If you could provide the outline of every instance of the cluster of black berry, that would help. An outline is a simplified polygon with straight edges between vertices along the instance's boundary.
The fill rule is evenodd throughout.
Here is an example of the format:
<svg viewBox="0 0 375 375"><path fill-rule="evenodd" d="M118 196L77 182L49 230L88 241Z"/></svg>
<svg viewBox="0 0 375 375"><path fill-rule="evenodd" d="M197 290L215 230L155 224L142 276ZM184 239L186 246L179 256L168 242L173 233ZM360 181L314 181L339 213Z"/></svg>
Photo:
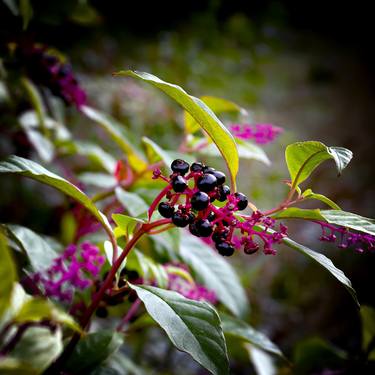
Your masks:
<svg viewBox="0 0 375 375"><path fill-rule="evenodd" d="M231 256L234 252L234 246L231 241L233 232L236 226L237 221L233 215L233 212L245 209L248 205L248 198L243 194L238 192L231 194L229 186L225 185L226 177L224 173L213 168L198 162L192 163L191 167L185 160L178 159L173 161L171 165L172 173L168 179L164 178L169 184L165 191L166 201L160 202L158 206L158 211L163 217L171 219L172 223L179 227L184 227L188 226L191 233L198 237L211 237L219 253L224 256ZM161 176L160 171L156 171L154 175L156 179ZM218 207L213 204L216 200L223 203Z"/></svg>

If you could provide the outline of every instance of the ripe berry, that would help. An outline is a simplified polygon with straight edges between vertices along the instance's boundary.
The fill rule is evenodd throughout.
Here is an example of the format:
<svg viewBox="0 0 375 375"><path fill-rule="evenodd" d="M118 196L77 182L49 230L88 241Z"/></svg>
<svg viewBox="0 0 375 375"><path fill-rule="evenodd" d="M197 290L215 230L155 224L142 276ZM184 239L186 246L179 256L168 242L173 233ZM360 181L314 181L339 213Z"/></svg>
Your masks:
<svg viewBox="0 0 375 375"><path fill-rule="evenodd" d="M207 221L208 219L211 223L215 218L216 217L214 212L210 212L208 216L207 217Z"/></svg>
<svg viewBox="0 0 375 375"><path fill-rule="evenodd" d="M183 176L178 175L173 179L172 184L173 190L178 193L182 192L186 189L187 185L187 182Z"/></svg>
<svg viewBox="0 0 375 375"><path fill-rule="evenodd" d="M171 218L174 212L174 207L169 204L166 202L161 202L158 206L158 210L160 214L161 215L166 218Z"/></svg>
<svg viewBox="0 0 375 375"><path fill-rule="evenodd" d="M213 171L209 171L205 173L211 174L216 177L217 181L217 185L221 185L225 182L226 178L225 174L224 173L220 171L215 170Z"/></svg>
<svg viewBox="0 0 375 375"><path fill-rule="evenodd" d="M104 318L108 317L108 312L107 308L103 306L99 306L96 311L96 316L100 318Z"/></svg>
<svg viewBox="0 0 375 375"><path fill-rule="evenodd" d="M245 244L244 249L244 253L245 253L249 255L253 254L258 251L259 247L259 245L255 243L251 244Z"/></svg>
<svg viewBox="0 0 375 375"><path fill-rule="evenodd" d="M191 204L193 209L198 211L203 210L207 208L210 201L210 198L206 193L199 191L192 196L191 200Z"/></svg>
<svg viewBox="0 0 375 375"><path fill-rule="evenodd" d="M171 168L173 172L178 173L181 175L185 175L188 172L189 168L189 164L185 161L181 159L175 159L171 164Z"/></svg>
<svg viewBox="0 0 375 375"><path fill-rule="evenodd" d="M185 215L179 212L177 212L173 214L172 219L173 224L177 226L178 227L185 227L187 226L189 222L189 218L188 215Z"/></svg>
<svg viewBox="0 0 375 375"><path fill-rule="evenodd" d="M209 173L215 171L215 169L211 167L207 166L204 166L203 169L203 173Z"/></svg>
<svg viewBox="0 0 375 375"><path fill-rule="evenodd" d="M200 172L202 171L204 166L203 165L203 164L199 162L195 162L190 166L190 170L193 172Z"/></svg>
<svg viewBox="0 0 375 375"><path fill-rule="evenodd" d="M229 256L233 255L234 251L234 249L232 245L229 242L225 241L223 242L217 242L215 246L218 251L220 255L225 256Z"/></svg>
<svg viewBox="0 0 375 375"><path fill-rule="evenodd" d="M213 226L211 222L210 222L206 219L202 219L204 220L199 220L195 222L195 226L197 230L197 231L201 237L208 237L212 234L213 230Z"/></svg>
<svg viewBox="0 0 375 375"><path fill-rule="evenodd" d="M215 188L217 184L217 180L215 176L211 174L206 173L198 179L197 186L200 191L206 192L206 193L211 191Z"/></svg>
<svg viewBox="0 0 375 375"><path fill-rule="evenodd" d="M227 196L230 194L230 190L229 186L225 185L221 186L219 186L218 189L217 198L220 202L224 202L227 198Z"/></svg>
<svg viewBox="0 0 375 375"><path fill-rule="evenodd" d="M243 210L247 208L248 204L248 200L246 196L243 194L238 192L234 194L235 198L237 198L238 202L237 201L237 206L238 210Z"/></svg>
<svg viewBox="0 0 375 375"><path fill-rule="evenodd" d="M195 220L195 216L191 211L188 215L188 223L190 224L194 222Z"/></svg>
<svg viewBox="0 0 375 375"><path fill-rule="evenodd" d="M195 223L191 223L189 226L189 230L191 234L195 236L200 237L200 235L196 227Z"/></svg>
<svg viewBox="0 0 375 375"><path fill-rule="evenodd" d="M225 241L227 236L228 236L229 232L229 230L227 229L223 229L225 230L215 231L212 236L212 240L216 243Z"/></svg>

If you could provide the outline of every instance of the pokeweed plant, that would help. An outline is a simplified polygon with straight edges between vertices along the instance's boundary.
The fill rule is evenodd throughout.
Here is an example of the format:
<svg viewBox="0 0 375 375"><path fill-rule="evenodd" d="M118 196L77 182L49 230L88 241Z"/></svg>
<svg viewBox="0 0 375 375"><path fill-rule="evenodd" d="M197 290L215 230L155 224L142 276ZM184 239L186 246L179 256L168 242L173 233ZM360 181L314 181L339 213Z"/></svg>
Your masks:
<svg viewBox="0 0 375 375"><path fill-rule="evenodd" d="M141 371L120 349L126 337L138 336L141 330L155 323L163 329L176 348L189 354L194 360L213 374L228 374L230 370L226 338L234 339L248 350L253 361L258 361L261 353L284 358L280 349L263 334L248 324L249 304L244 290L236 274L225 258L241 251L250 256L257 254L275 255L279 245L283 244L318 263L348 290L357 305L357 298L349 280L326 256L292 240L285 222L289 219L303 219L322 227L321 241L336 242L340 248L352 248L360 253L375 250L375 221L344 211L330 199L309 189L302 191L300 186L323 161L333 159L340 174L353 157L351 151L341 147L329 147L315 141L293 143L286 148L285 157L290 176L287 196L274 208L263 212L248 196L236 190L240 156L245 156L268 163L268 158L258 145L273 141L282 130L269 124L233 124L226 127L214 113L242 111L236 104L220 98L191 96L178 86L147 73L129 71L119 72L115 76L129 76L157 87L184 108L184 137L174 151L164 149L147 137L142 138L143 151L123 124L87 104L87 98L68 65L41 46L25 49L21 46L16 49L15 56L28 61L21 83L34 109L22 114L18 120L42 162L49 165L48 169L34 161L14 155L0 163L0 173L25 176L57 189L76 203L64 215L67 246L19 225L2 224L0 240L0 371L57 374L96 373L123 373L131 368ZM80 114L100 126L123 152L120 161L105 151L99 145L75 140L68 130L48 109L56 96L77 107ZM78 180L70 170L66 179L50 171L64 155L81 154L101 167L105 174L86 173ZM219 171L198 159L206 153L220 155L226 163L227 172ZM296 205L308 200L317 200L327 205L328 209L303 209ZM89 197L86 191L89 184L96 186L96 192Z"/></svg>

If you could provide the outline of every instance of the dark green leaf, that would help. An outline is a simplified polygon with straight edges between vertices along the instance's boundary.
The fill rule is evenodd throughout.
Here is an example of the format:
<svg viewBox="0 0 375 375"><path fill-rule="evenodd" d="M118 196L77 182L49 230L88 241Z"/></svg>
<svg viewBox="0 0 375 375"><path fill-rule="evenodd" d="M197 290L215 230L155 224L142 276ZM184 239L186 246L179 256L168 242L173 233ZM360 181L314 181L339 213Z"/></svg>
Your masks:
<svg viewBox="0 0 375 375"><path fill-rule="evenodd" d="M175 292L144 285L131 285L145 305L146 309L150 315L165 331L174 345L180 350L188 353L199 363L213 374L228 374L228 362L226 346L224 337L217 312L207 303L195 301L187 299Z"/></svg>
<svg viewBox="0 0 375 375"><path fill-rule="evenodd" d="M363 217L359 215L344 211L340 210L321 210L321 214L325 220L329 223L334 224L356 230L370 234L375 236L375 220L370 218Z"/></svg>
<svg viewBox="0 0 375 375"><path fill-rule="evenodd" d="M5 161L0 163L0 173L13 173L28 177L53 187L59 190L77 201L89 210L97 219L108 233L112 233L112 229L107 219L97 208L92 202L88 196L87 196L79 189L77 187L61 177L49 171L40 165L30 160L15 156L11 156Z"/></svg>
<svg viewBox="0 0 375 375"><path fill-rule="evenodd" d="M293 188L297 186L308 178L313 171L325 160L332 159L335 161L338 172L340 174L350 161L352 157L352 152L344 148L336 147L327 147L322 143L314 141L309 141L307 142L298 142L287 146L285 154L287 164L292 181Z"/></svg>
<svg viewBox="0 0 375 375"><path fill-rule="evenodd" d="M250 325L243 321L239 319L230 316L226 314L220 314L224 334L234 336L259 348L265 351L278 356L283 357L283 355L281 351L267 336L251 327Z"/></svg>
<svg viewBox="0 0 375 375"><path fill-rule="evenodd" d="M43 237L42 237L28 228L16 225L3 225L9 237L14 240L23 252L27 255L33 270L37 272L43 271L51 265L53 261L58 255L50 246Z"/></svg>
<svg viewBox="0 0 375 375"><path fill-rule="evenodd" d="M194 270L198 280L202 282L206 287L214 291L219 299L231 312L237 316L245 316L248 312L249 306L246 294L236 274L230 264L226 261L212 249L199 239L186 234L181 237L180 253L182 260Z"/></svg>
<svg viewBox="0 0 375 375"><path fill-rule="evenodd" d="M362 347L365 352L368 347L370 343L375 337L375 309L369 306L361 306L360 315L361 313L362 329Z"/></svg>
<svg viewBox="0 0 375 375"><path fill-rule="evenodd" d="M188 94L179 86L163 81L154 75L142 72L125 71L117 72L117 75L124 76L130 76L145 81L158 88L164 92L182 106L199 124L207 133L218 147L226 162L230 173L233 190L235 190L236 183L235 182L239 165L239 161L237 149L235 141L231 134L207 105L201 100Z"/></svg>
<svg viewBox="0 0 375 375"><path fill-rule="evenodd" d="M32 17L33 17L33 11L30 0L20 0L19 6L19 10L23 20L23 29L26 30Z"/></svg>
<svg viewBox="0 0 375 375"><path fill-rule="evenodd" d="M294 241L289 238L284 238L283 243L289 247L295 250L313 260L325 269L335 278L346 288L353 298L359 308L359 304L355 290L354 290L350 281L346 276L343 271L335 267L331 260L324 255L320 253L314 251Z"/></svg>
<svg viewBox="0 0 375 375"><path fill-rule="evenodd" d="M79 341L66 365L66 369L73 374L82 374L92 370L106 360L111 355L119 349L123 342L122 335L116 332L108 330L102 330L100 331L88 334Z"/></svg>
<svg viewBox="0 0 375 375"><path fill-rule="evenodd" d="M11 302L13 286L17 278L15 266L4 235L0 227L0 291L0 319Z"/></svg>

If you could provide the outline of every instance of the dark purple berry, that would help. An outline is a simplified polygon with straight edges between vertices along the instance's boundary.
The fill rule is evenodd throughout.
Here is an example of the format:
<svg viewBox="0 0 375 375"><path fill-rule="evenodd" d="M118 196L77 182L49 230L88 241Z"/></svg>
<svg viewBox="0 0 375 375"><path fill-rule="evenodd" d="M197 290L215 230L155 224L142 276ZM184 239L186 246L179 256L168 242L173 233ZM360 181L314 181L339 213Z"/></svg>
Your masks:
<svg viewBox="0 0 375 375"><path fill-rule="evenodd" d="M96 316L100 318L104 318L108 317L108 312L107 308L103 306L99 306L96 311Z"/></svg>
<svg viewBox="0 0 375 375"><path fill-rule="evenodd" d="M238 200L237 205L238 210L242 210L246 209L248 205L248 201L247 197L243 194L238 192L237 191L234 195L237 200Z"/></svg>
<svg viewBox="0 0 375 375"><path fill-rule="evenodd" d="M158 206L158 210L161 216L165 217L166 218L171 218L174 212L174 207L169 204L166 202L161 202Z"/></svg>
<svg viewBox="0 0 375 375"><path fill-rule="evenodd" d="M208 216L207 217L207 221L208 219L211 223L215 218L216 217L214 212L210 212Z"/></svg>
<svg viewBox="0 0 375 375"><path fill-rule="evenodd" d="M190 224L194 222L195 220L195 216L194 214L190 212L188 215L188 223Z"/></svg>
<svg viewBox="0 0 375 375"><path fill-rule="evenodd" d="M191 234L195 236L200 237L200 235L196 227L195 223L191 223L189 226L189 230Z"/></svg>
<svg viewBox="0 0 375 375"><path fill-rule="evenodd" d="M189 222L189 218L188 215L183 214L179 212L177 212L173 214L172 219L173 224L177 226L178 227L185 227L187 226Z"/></svg>
<svg viewBox="0 0 375 375"><path fill-rule="evenodd" d="M204 166L203 169L203 173L210 173L215 171L215 169L211 167L207 166Z"/></svg>
<svg viewBox="0 0 375 375"><path fill-rule="evenodd" d="M189 164L185 161L181 159L175 159L171 164L171 168L173 172L178 173L181 175L185 175L188 172L189 168Z"/></svg>
<svg viewBox="0 0 375 375"><path fill-rule="evenodd" d="M199 220L195 222L195 226L197 230L197 231L201 237L208 237L212 234L213 230L213 226L211 222L206 219L202 219L204 220Z"/></svg>
<svg viewBox="0 0 375 375"><path fill-rule="evenodd" d="M217 180L215 176L211 174L205 173L207 174L204 174L198 179L197 186L199 190L208 193L206 192L210 192L216 187L217 183Z"/></svg>
<svg viewBox="0 0 375 375"><path fill-rule="evenodd" d="M227 229L223 229L225 230L215 231L212 236L212 240L216 243L220 242L225 241L229 233L229 230Z"/></svg>
<svg viewBox="0 0 375 375"><path fill-rule="evenodd" d="M193 172L200 172L202 171L204 167L202 163L198 162L194 162L190 167L190 170Z"/></svg>
<svg viewBox="0 0 375 375"><path fill-rule="evenodd" d="M229 186L225 185L221 186L219 186L218 189L217 194L217 198L220 202L224 202L227 198L227 197L230 193L230 189Z"/></svg>
<svg viewBox="0 0 375 375"><path fill-rule="evenodd" d="M207 208L210 201L210 197L205 193L200 191L194 194L191 199L191 204L193 209L198 211L203 210Z"/></svg>
<svg viewBox="0 0 375 375"><path fill-rule="evenodd" d="M222 241L224 242L217 242L215 245L215 246L218 251L220 255L225 256L229 256L233 255L234 251L234 247L228 242L226 241Z"/></svg>
<svg viewBox="0 0 375 375"><path fill-rule="evenodd" d="M217 181L217 185L221 185L225 183L226 177L224 173L220 171L215 170L213 171L209 171L205 173L211 174L216 177Z"/></svg>
<svg viewBox="0 0 375 375"><path fill-rule="evenodd" d="M187 186L187 182L184 177L178 175L173 179L172 184L173 190L178 193L179 193L183 192L186 188Z"/></svg>

